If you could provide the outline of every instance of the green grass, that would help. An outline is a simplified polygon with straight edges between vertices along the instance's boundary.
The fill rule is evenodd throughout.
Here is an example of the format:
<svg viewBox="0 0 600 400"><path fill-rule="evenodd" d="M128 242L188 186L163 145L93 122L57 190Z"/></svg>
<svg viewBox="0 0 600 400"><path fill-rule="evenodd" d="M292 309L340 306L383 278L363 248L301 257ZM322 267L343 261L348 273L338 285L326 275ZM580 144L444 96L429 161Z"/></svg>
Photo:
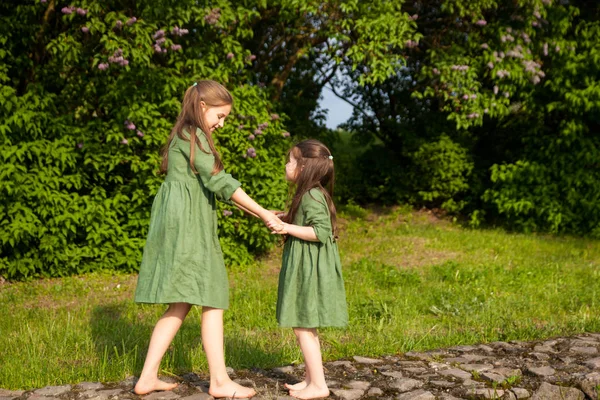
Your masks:
<svg viewBox="0 0 600 400"><path fill-rule="evenodd" d="M436 220L432 215L396 208L362 214L353 209L352 217L343 218L340 244L350 316L350 328L346 330L324 329L321 333L325 360L333 360L358 355L373 356L500 340L526 340L600 330L600 248L597 240L539 235L510 234L499 230L469 230L449 222ZM132 302L136 275L110 275L97 273L85 276L0 285L0 388L25 389L85 381L118 381L141 370L151 330L165 307L149 305L140 306ZM301 355L290 329L278 329L275 318L276 288L281 248L277 248L269 257L250 266L230 268L231 308L225 313L226 363L233 368L266 368L301 362ZM206 373L207 367L200 340L200 309L194 307L165 357L162 374Z"/></svg>

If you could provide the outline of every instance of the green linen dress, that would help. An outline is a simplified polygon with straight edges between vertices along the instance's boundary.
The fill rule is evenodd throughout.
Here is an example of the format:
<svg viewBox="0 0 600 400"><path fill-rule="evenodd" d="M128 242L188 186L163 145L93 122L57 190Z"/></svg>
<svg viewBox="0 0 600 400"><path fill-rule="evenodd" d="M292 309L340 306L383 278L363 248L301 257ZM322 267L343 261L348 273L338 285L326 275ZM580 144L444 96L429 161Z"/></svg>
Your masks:
<svg viewBox="0 0 600 400"><path fill-rule="evenodd" d="M194 155L194 166L198 174L194 174L189 164L190 152L190 142L175 136L169 148L167 176L158 191L152 206L150 224L135 294L135 302L144 303L167 303L182 302L222 309L229 308L229 285L222 252L217 234L217 217L215 199L227 201L241 184L224 171L212 175L214 156L196 148ZM205 134L199 128L196 134L203 149L210 151ZM183 132L189 139L189 133Z"/></svg>
<svg viewBox="0 0 600 400"><path fill-rule="evenodd" d="M333 236L329 211L324 194L320 189L315 188L304 194L294 220L295 225L312 226L319 241L313 242L303 240L290 236L284 245L282 267L279 277L278 298L276 315L280 326L309 328L326 327L345 327L348 323L348 315L342 271L338 248Z"/></svg>

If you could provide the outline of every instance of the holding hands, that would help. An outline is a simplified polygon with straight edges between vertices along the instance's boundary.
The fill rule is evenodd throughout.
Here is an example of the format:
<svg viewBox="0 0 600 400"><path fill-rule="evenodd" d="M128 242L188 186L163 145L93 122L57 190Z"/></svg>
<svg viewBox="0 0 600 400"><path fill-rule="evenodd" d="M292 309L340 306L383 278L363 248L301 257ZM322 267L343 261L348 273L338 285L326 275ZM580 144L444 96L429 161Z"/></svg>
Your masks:
<svg viewBox="0 0 600 400"><path fill-rule="evenodd" d="M275 234L279 234L283 235L288 233L286 228L287 224L282 221L279 217L280 217L286 214L279 212L273 212L274 218L271 219L267 221L265 221L266 226L271 230L271 233Z"/></svg>
<svg viewBox="0 0 600 400"><path fill-rule="evenodd" d="M280 218L286 215L283 211L269 210L270 216L265 220L263 220L266 226L270 229L272 234L285 234L284 229L285 224Z"/></svg>

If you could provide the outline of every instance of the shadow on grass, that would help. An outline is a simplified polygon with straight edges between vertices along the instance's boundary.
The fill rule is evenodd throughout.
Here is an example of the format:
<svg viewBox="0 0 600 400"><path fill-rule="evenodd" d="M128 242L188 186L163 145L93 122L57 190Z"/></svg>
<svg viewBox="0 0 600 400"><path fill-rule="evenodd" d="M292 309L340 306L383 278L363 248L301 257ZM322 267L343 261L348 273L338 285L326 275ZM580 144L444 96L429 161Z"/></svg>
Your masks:
<svg viewBox="0 0 600 400"><path fill-rule="evenodd" d="M96 306L92 311L90 325L96 353L99 361L100 377L114 375L115 370L120 373L124 379L131 375L138 376L142 370L151 335L155 325L163 311L166 311L167 305L138 306L128 301ZM201 307L195 306L190 312L163 358L160 371L161 375L182 375L196 371L208 377L206 361L202 351L200 312L194 312L196 307L201 312ZM262 348L251 340L230 329L225 331L225 351L226 365L236 369L254 369L269 366L281 365L286 361L282 351ZM154 307L161 312L146 312ZM144 307L143 312L136 312L138 307Z"/></svg>

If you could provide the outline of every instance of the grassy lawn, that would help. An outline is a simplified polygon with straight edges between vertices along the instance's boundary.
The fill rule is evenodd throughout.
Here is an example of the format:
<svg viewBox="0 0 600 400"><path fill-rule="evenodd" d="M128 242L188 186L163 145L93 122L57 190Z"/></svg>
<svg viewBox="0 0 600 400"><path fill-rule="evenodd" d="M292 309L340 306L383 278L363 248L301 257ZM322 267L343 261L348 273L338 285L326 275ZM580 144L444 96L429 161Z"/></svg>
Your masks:
<svg viewBox="0 0 600 400"><path fill-rule="evenodd" d="M600 241L579 238L514 234L498 230L470 230L423 213L396 208L369 213L362 217L343 217L340 244L350 316L350 327L346 330L322 330L324 359L331 360L357 355L372 356L499 340L524 340L600 330ZM140 373L152 327L164 309L160 306L134 304L132 300L136 282L136 275L109 275L100 273L85 276L0 285L0 388L24 389L85 381L115 381ZM225 313L226 363L233 368L266 368L301 362L301 356L290 329L278 329L275 318L276 288L281 248L277 248L269 257L250 266L230 268L231 308ZM194 307L163 361L162 373L166 375L190 372L206 373L207 367L200 340L200 309Z"/></svg>

